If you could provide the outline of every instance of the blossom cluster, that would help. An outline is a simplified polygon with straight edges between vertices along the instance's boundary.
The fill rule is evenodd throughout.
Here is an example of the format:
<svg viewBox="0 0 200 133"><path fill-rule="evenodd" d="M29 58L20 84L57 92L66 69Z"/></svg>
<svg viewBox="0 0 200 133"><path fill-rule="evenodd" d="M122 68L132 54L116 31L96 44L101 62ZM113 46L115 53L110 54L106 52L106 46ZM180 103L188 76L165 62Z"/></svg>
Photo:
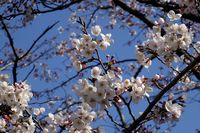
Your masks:
<svg viewBox="0 0 200 133"><path fill-rule="evenodd" d="M168 122L172 122L172 123L176 121L180 118L183 111L183 108L185 104L186 100L186 98L187 98L185 94L184 94L180 96L175 98L173 93L170 93L168 96L168 100L166 101L161 102L154 107L153 116L154 114L154 121L159 124L165 123Z"/></svg>
<svg viewBox="0 0 200 133"><path fill-rule="evenodd" d="M172 103L172 101L167 101L165 104L165 109L169 112L171 113L171 118L176 118L177 119L181 116L182 110L182 106L180 106L180 105L176 103Z"/></svg>
<svg viewBox="0 0 200 133"><path fill-rule="evenodd" d="M115 74L114 71L108 71L108 73L104 75L101 75L101 71L102 71L99 67L95 67L91 70L91 74L93 78L93 80L91 84L87 79L80 79L78 83L79 84L77 84L73 86L73 90L82 98L84 102L88 103L91 107L95 108L97 104L99 104L101 110L105 109L111 106L111 101L116 95L115 88L120 85L121 81Z"/></svg>
<svg viewBox="0 0 200 133"><path fill-rule="evenodd" d="M87 58L92 57L92 56L99 47L102 50L106 50L109 45L110 47L110 45L112 41L110 32L109 34L102 34L101 31L101 27L98 25L96 25L91 28L91 33L92 34L87 33L83 34L80 39L76 38L71 38L72 47L73 51L72 49L68 54L70 57L73 63L73 65L77 70L81 70L84 67L82 63L81 64L81 59L83 58ZM91 35L91 34L95 37L93 39ZM99 36L101 36L101 39L98 39Z"/></svg>
<svg viewBox="0 0 200 133"><path fill-rule="evenodd" d="M130 79L132 80L126 79L124 82L124 86L126 89L127 87L130 92L130 95L133 101L133 102L137 103L146 96L147 97L149 97L149 93L152 92L152 88L148 85L148 79L143 76L139 77Z"/></svg>
<svg viewBox="0 0 200 133"><path fill-rule="evenodd" d="M152 88L148 86L147 81L148 83L148 79L143 76L141 77L133 78L129 79L125 79L123 82L119 76L116 76L115 72L110 70L107 74L103 75L102 75L101 71L103 71L98 67L94 67L91 71L91 75L93 79L93 82L91 83L86 79L80 79L78 84L74 85L73 89L83 100L83 101L87 103L93 108L95 108L98 103L100 105L100 109L106 109L111 106L111 101L113 100L117 102L120 102L120 98L119 101L116 101L116 98L127 91L129 91L130 96L135 103L137 103L141 100L146 96L149 97L148 93L152 92Z"/></svg>
<svg viewBox="0 0 200 133"><path fill-rule="evenodd" d="M153 31L150 33L149 34L149 38L148 40L144 42L142 46L137 46L137 51L138 57L137 55L138 61L139 63L145 66L146 65L147 66L151 65L151 64L149 60L151 60L147 57L146 56L144 51L147 51L147 53L150 53L154 55L158 55L164 58L165 63L169 65L170 64L173 62L176 56L176 52L178 49L182 49L187 50L192 42L193 36L193 34L191 30L187 28L186 24L170 23L164 24L164 19L161 24L161 21L158 21L157 25L153 27ZM180 15L175 14L172 10L168 14L168 16L172 22L180 18ZM162 34L163 30L165 31L164 35Z"/></svg>
<svg viewBox="0 0 200 133"><path fill-rule="evenodd" d="M90 125L90 124L96 117L96 112L92 111L90 106L88 104L84 103L82 103L82 104L78 106L76 110L72 112L68 112L67 110L62 110L55 114L49 113L45 120L46 121L46 125L43 130L47 133L50 132L56 132L58 126L63 127L64 131L66 128L71 133L77 132L82 133L88 132L86 133L92 133L92 128Z"/></svg>
<svg viewBox="0 0 200 133"><path fill-rule="evenodd" d="M48 114L48 115L45 119L46 124L45 125L43 129L45 133L51 132L55 133L57 131L57 127L61 126L65 126L65 124L67 124L69 116L65 111L59 111L59 112L55 114L49 113Z"/></svg>
<svg viewBox="0 0 200 133"><path fill-rule="evenodd" d="M29 102L32 96L32 93L29 91L31 90L29 85L26 82L16 83L13 85L8 84L7 80L6 82L7 76L5 75L4 79L2 75L1 74L0 89L1 93L0 94L0 108L1 106L0 113L1 116L0 121L0 131L6 131L8 130L12 132L16 132L27 131L31 133L33 133L35 130L35 125L33 121L31 116L24 120L23 118L23 114L25 110L28 106L28 102Z"/></svg>
<svg viewBox="0 0 200 133"><path fill-rule="evenodd" d="M81 133L86 133L84 132L91 133L92 133L92 126L91 128L90 124L96 117L96 112L92 111L91 107L88 104L84 103L80 106L79 106L77 110L72 114L70 119L69 119L72 123L72 124L69 129L70 132L75 132L77 130Z"/></svg>

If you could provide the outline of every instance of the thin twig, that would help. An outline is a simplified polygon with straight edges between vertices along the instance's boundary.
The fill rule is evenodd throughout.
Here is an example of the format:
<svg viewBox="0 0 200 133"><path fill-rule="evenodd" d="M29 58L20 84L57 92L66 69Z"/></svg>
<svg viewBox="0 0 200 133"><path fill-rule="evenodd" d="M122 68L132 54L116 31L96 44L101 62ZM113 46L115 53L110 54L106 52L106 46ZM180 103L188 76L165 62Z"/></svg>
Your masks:
<svg viewBox="0 0 200 133"><path fill-rule="evenodd" d="M122 123L123 127L126 127L126 123L124 117L124 115L123 115L121 110L119 106L114 102L112 102L116 109L119 115L121 123Z"/></svg>
<svg viewBox="0 0 200 133"><path fill-rule="evenodd" d="M132 98L131 97L129 102L126 102L126 101L123 96L119 95L121 96L119 96L124 103L128 109L128 111L134 122L135 120L135 118L132 112L130 104L131 104L131 102Z"/></svg>
<svg viewBox="0 0 200 133"><path fill-rule="evenodd" d="M27 79L34 70L35 69L35 65L33 65L32 69L30 71L22 81L28 80Z"/></svg>
<svg viewBox="0 0 200 133"><path fill-rule="evenodd" d="M101 60L99 53L97 49L95 49L98 60L105 73L107 73L107 71L102 61Z"/></svg>
<svg viewBox="0 0 200 133"><path fill-rule="evenodd" d="M111 115L110 115L108 110L106 108L105 111L110 120L116 125L122 127L124 126L120 124L115 121Z"/></svg>
<svg viewBox="0 0 200 133"><path fill-rule="evenodd" d="M50 30L60 21L58 21L56 22L50 26L49 26L44 30L40 36L38 36L38 37L33 43L24 55L23 55L18 59L21 60L22 59L29 54L32 49L41 38Z"/></svg>
<svg viewBox="0 0 200 133"><path fill-rule="evenodd" d="M90 24L91 24L92 20L93 19L95 14L100 8L101 7L97 7L92 13L88 23L87 24L86 28L87 30Z"/></svg>

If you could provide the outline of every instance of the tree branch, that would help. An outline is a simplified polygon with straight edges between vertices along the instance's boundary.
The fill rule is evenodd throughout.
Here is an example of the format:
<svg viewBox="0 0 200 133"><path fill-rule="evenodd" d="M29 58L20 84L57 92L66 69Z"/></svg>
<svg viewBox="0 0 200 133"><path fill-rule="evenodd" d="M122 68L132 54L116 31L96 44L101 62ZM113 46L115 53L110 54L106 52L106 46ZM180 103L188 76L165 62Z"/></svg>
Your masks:
<svg viewBox="0 0 200 133"><path fill-rule="evenodd" d="M116 125L123 128L123 125L120 124L116 122L113 118L109 113L109 111L105 109L105 111L110 120Z"/></svg>
<svg viewBox="0 0 200 133"><path fill-rule="evenodd" d="M18 59L18 56L15 49L14 44L13 38L12 38L10 33L6 25L3 20L2 18L1 21L1 22L3 26L3 28L5 31L9 40L9 43L12 49L13 53L15 57L15 59ZM1 18L1 17L0 16L0 18Z"/></svg>
<svg viewBox="0 0 200 133"><path fill-rule="evenodd" d="M181 12L178 10L182 8L183 7L178 7L180 6L174 3L173 4L171 3L172 4L166 3L168 4L163 3L165 4L158 2L160 1L152 0L137 0L138 2L149 5L156 7L164 8L162 10L165 12L170 12L168 11L173 10L178 13ZM194 22L200 23L200 16L194 15L196 14L187 13L183 13L182 16L182 18L190 20Z"/></svg>
<svg viewBox="0 0 200 133"><path fill-rule="evenodd" d="M52 8L49 10L40 10L42 11L38 10L33 10L32 14L34 15L39 14L43 14L52 12L66 9L75 4L77 4L83 1L84 0L71 0L73 1L67 4L63 5L53 8ZM6 19L15 18L16 16L20 16L25 14L27 12L20 12L22 13L13 14L5 16L2 16L2 19Z"/></svg>
<svg viewBox="0 0 200 133"><path fill-rule="evenodd" d="M131 124L130 125L127 129L124 130L125 133L129 133L137 128L140 123L144 120L145 120L145 119L149 113L157 103L163 96L166 92L167 92L175 85L176 85L179 80L194 67L199 63L200 63L200 56L196 57L198 58L194 58L196 59L188 65L183 71L182 69L182 72L177 75L165 88L161 91L160 92L155 98L152 102L151 101L148 107L147 107L141 116L137 119L136 120L136 121Z"/></svg>
<svg viewBox="0 0 200 133"><path fill-rule="evenodd" d="M135 9L133 9L128 6L123 2L120 0L114 0L112 1L116 4L115 5L120 7L124 10L128 12L137 18L145 23L148 27L152 28L154 26L154 22L153 24L148 18L146 18L145 14L142 13Z"/></svg>
<svg viewBox="0 0 200 133"><path fill-rule="evenodd" d="M116 109L119 115L120 119L121 122L124 128L126 127L126 123L124 117L124 116L119 106L113 101L114 102L112 102Z"/></svg>

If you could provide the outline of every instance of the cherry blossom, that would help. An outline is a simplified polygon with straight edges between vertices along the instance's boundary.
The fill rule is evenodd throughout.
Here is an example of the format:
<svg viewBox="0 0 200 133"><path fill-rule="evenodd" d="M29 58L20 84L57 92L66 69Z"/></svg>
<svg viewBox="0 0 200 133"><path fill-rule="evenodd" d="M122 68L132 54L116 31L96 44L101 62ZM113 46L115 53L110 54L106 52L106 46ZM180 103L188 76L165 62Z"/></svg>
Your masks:
<svg viewBox="0 0 200 133"><path fill-rule="evenodd" d="M172 101L167 101L165 104L165 108L168 112L172 113L173 116L178 119L181 115L182 109L182 107L181 106L177 104L173 104Z"/></svg>
<svg viewBox="0 0 200 133"><path fill-rule="evenodd" d="M96 36L99 36L101 32L101 27L98 25L96 25L91 28L91 33Z"/></svg>

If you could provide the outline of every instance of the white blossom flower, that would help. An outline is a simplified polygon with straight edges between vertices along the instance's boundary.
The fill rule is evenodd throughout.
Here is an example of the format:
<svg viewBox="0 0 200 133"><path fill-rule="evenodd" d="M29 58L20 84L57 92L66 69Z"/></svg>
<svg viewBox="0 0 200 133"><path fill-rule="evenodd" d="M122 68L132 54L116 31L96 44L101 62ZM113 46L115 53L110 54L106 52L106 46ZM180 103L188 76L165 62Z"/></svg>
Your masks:
<svg viewBox="0 0 200 133"><path fill-rule="evenodd" d="M113 70L108 70L107 75L109 79L113 79L116 78L115 73Z"/></svg>
<svg viewBox="0 0 200 133"><path fill-rule="evenodd" d="M45 112L45 108L43 107L42 107L38 109L41 111L39 112L44 113Z"/></svg>
<svg viewBox="0 0 200 133"><path fill-rule="evenodd" d="M92 108L95 108L97 103L97 98L95 96L95 92L93 95L89 95L85 100Z"/></svg>
<svg viewBox="0 0 200 133"><path fill-rule="evenodd" d="M100 79L96 81L95 84L95 85L97 88L98 89L104 90L104 89L108 88L108 84L107 80L103 79Z"/></svg>
<svg viewBox="0 0 200 133"><path fill-rule="evenodd" d="M144 90L145 92L145 94L148 98L149 97L149 93L153 91L153 89L151 87L147 86L145 86Z"/></svg>
<svg viewBox="0 0 200 133"><path fill-rule="evenodd" d="M97 88L96 87L92 85L89 85L84 87L84 91L88 94L92 94L97 91Z"/></svg>
<svg viewBox="0 0 200 133"><path fill-rule="evenodd" d="M44 112L45 112L45 108L43 107L39 108L33 108L33 114L35 114L37 116Z"/></svg>
<svg viewBox="0 0 200 133"><path fill-rule="evenodd" d="M9 78L9 75L7 74L0 74L0 81L6 81L7 82Z"/></svg>
<svg viewBox="0 0 200 133"><path fill-rule="evenodd" d="M129 79L125 79L127 80L124 80L124 85L125 87L129 87L131 84L131 83Z"/></svg>
<svg viewBox="0 0 200 133"><path fill-rule="evenodd" d="M101 69L98 67L93 67L91 71L91 76L94 78L98 78L96 77L100 76L101 73Z"/></svg>
<svg viewBox="0 0 200 133"><path fill-rule="evenodd" d="M177 14L172 10L170 10L167 15L170 20L170 21L174 21L180 19L182 15L181 14Z"/></svg>
<svg viewBox="0 0 200 133"><path fill-rule="evenodd" d="M132 100L136 103L138 103L143 97L145 92L143 88L141 87L134 87L133 89L132 87L131 97L132 95Z"/></svg>
<svg viewBox="0 0 200 133"><path fill-rule="evenodd" d="M111 102L107 99L103 99L99 102L100 106L101 111L102 110L106 109L111 106Z"/></svg>
<svg viewBox="0 0 200 133"><path fill-rule="evenodd" d="M79 39L75 38L71 39L71 41L72 45L78 49L82 49L82 47L80 47L80 43L81 43Z"/></svg>
<svg viewBox="0 0 200 133"><path fill-rule="evenodd" d="M171 0L160 0L161 2L165 2L169 3Z"/></svg>
<svg viewBox="0 0 200 133"><path fill-rule="evenodd" d="M75 70L79 70L78 71L82 69L83 67L81 62L77 60L76 59L73 63L73 66L77 69Z"/></svg>
<svg viewBox="0 0 200 133"><path fill-rule="evenodd" d="M48 121L48 123L54 123L55 118L54 120L54 114L50 113L48 113L48 118L47 116L46 121Z"/></svg>
<svg viewBox="0 0 200 133"><path fill-rule="evenodd" d="M142 52L140 52L137 48L136 52L136 56L139 64L143 65L145 68L148 68L152 63L151 59L145 56L146 55Z"/></svg>
<svg viewBox="0 0 200 133"><path fill-rule="evenodd" d="M96 94L95 98L96 96L97 101L100 101L106 98L106 93L105 89L101 88L97 89L97 92L94 94Z"/></svg>
<svg viewBox="0 0 200 133"><path fill-rule="evenodd" d="M90 34L84 34L82 35L83 39L83 43L85 44L89 44L92 40L92 36L91 38Z"/></svg>
<svg viewBox="0 0 200 133"><path fill-rule="evenodd" d="M89 49L84 49L83 52L84 57L91 57L92 56L94 51Z"/></svg>
<svg viewBox="0 0 200 133"><path fill-rule="evenodd" d="M82 133L93 133L92 128L91 126L86 126L82 129Z"/></svg>
<svg viewBox="0 0 200 133"><path fill-rule="evenodd" d="M33 111L33 115L34 113L37 117L40 113L40 112L39 108L34 108Z"/></svg>
<svg viewBox="0 0 200 133"><path fill-rule="evenodd" d="M85 115L87 116L83 117L84 122L88 123L92 122L93 118L93 116L91 115Z"/></svg>
<svg viewBox="0 0 200 133"><path fill-rule="evenodd" d="M174 103L173 105L172 101L167 101L165 104L165 108L168 112L172 113L174 117L178 119L179 118L180 118L182 110L182 106L178 105L180 104Z"/></svg>
<svg viewBox="0 0 200 133"><path fill-rule="evenodd" d="M89 48L93 50L95 50L97 46L97 42L95 41L91 41L89 44Z"/></svg>
<svg viewBox="0 0 200 133"><path fill-rule="evenodd" d="M115 91L112 89L106 89L106 99L112 100L115 95Z"/></svg>
<svg viewBox="0 0 200 133"><path fill-rule="evenodd" d="M159 18L158 20L158 24L160 24L160 25L165 23L165 20L163 18Z"/></svg>
<svg viewBox="0 0 200 133"><path fill-rule="evenodd" d="M102 41L99 46L102 50L106 50L109 45L110 47L110 43L106 41Z"/></svg>
<svg viewBox="0 0 200 133"><path fill-rule="evenodd" d="M78 109L77 110L75 113L76 116L80 118L87 116L88 114L87 110L84 110L82 107Z"/></svg>
<svg viewBox="0 0 200 133"><path fill-rule="evenodd" d="M101 32L101 27L98 25L96 25L91 28L91 33L96 36L100 36L99 35Z"/></svg>
<svg viewBox="0 0 200 133"><path fill-rule="evenodd" d="M113 36L109 33L105 35L104 34L100 34L102 38L103 42L107 42L109 45L107 46L110 46L110 44L112 41L111 36Z"/></svg>

